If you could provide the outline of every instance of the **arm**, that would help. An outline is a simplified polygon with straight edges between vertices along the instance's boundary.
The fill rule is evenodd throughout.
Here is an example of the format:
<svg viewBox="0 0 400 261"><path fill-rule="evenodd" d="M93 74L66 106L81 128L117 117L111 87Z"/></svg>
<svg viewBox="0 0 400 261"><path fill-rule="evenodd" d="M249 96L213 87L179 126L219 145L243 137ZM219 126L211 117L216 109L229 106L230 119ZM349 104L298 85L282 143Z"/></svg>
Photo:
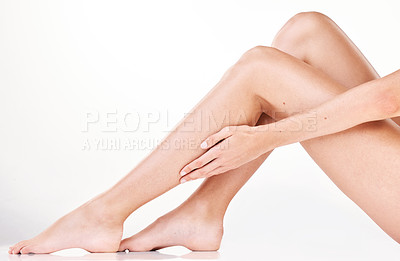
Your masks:
<svg viewBox="0 0 400 261"><path fill-rule="evenodd" d="M210 136L201 144L201 148L207 150L203 155L188 164L179 173L184 176L184 180L189 180L216 175L241 166L246 163L277 147L343 131L362 123L400 116L400 70L383 78L366 83L345 92L309 111L291 116L275 123L253 127L247 126L229 126ZM203 166L208 166L211 171L204 171Z"/></svg>
<svg viewBox="0 0 400 261"><path fill-rule="evenodd" d="M275 131L279 132L275 147L306 140L342 131L350 128L362 123L396 117L400 115L400 70L399 70L383 78L365 83L347 91L326 102L315 108L304 113L297 114L272 124L259 126L255 127L263 137L261 138L267 143L272 141L267 137L271 131ZM265 144L269 149L270 145Z"/></svg>

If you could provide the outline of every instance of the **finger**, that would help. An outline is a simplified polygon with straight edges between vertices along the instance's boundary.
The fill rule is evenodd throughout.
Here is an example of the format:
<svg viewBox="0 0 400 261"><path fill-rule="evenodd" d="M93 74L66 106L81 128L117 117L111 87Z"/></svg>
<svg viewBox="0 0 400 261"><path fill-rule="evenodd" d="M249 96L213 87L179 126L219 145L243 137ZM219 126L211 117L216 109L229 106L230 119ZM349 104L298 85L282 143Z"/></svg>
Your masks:
<svg viewBox="0 0 400 261"><path fill-rule="evenodd" d="M188 164L181 170L180 175L183 176L184 176L194 170L202 167L208 163L216 158L217 154L215 151L216 150L210 150L206 152L198 158Z"/></svg>
<svg viewBox="0 0 400 261"><path fill-rule="evenodd" d="M219 167L218 161L217 163L216 160L214 160L212 161L206 165L193 171L185 176L181 178L180 182L181 184L191 180L208 177L208 174L215 169Z"/></svg>
<svg viewBox="0 0 400 261"><path fill-rule="evenodd" d="M205 140L201 143L200 147L203 149L207 149L210 148L216 144L220 141L229 137L232 135L231 126L226 126L228 127L225 127L218 132L210 136Z"/></svg>

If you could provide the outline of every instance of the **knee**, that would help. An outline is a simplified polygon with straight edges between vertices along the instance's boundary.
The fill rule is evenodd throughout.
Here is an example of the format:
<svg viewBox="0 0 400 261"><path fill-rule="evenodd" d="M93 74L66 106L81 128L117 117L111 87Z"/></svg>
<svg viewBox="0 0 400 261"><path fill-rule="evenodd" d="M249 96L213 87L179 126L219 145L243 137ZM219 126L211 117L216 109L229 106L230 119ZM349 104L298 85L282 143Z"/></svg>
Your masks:
<svg viewBox="0 0 400 261"><path fill-rule="evenodd" d="M227 72L223 77L228 77L231 79L235 79L235 83L241 81L245 84L221 85L224 86L229 86L230 89L234 88L238 88L237 92L238 91L243 93L244 91L249 92L254 92L257 85L256 81L260 79L260 75L266 76L274 67L278 66L280 57L282 54L282 52L273 47L261 46L257 46L250 49L243 54L240 58Z"/></svg>
<svg viewBox="0 0 400 261"><path fill-rule="evenodd" d="M297 47L307 41L318 35L322 32L326 30L331 23L331 19L325 15L321 13L317 12L303 12L297 14L290 19L282 28L275 37L273 41L272 46L280 49L287 49L293 47Z"/></svg>
<svg viewBox="0 0 400 261"><path fill-rule="evenodd" d="M252 70L263 67L266 65L273 63L279 55L280 51L273 47L263 46L257 46L250 49L243 54L239 60L236 65L241 68L241 70L245 67L249 68Z"/></svg>

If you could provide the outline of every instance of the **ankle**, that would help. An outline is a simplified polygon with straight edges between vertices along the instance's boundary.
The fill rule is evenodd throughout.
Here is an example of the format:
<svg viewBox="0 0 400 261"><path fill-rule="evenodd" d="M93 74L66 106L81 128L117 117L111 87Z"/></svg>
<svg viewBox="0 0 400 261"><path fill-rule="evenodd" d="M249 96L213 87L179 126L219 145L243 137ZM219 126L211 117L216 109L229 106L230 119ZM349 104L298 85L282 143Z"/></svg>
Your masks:
<svg viewBox="0 0 400 261"><path fill-rule="evenodd" d="M98 219L101 222L107 224L119 224L117 225L123 224L126 218L121 215L117 214L119 213L115 211L114 212L112 204L103 197L103 195L99 195L85 203L82 207L88 214L93 216L93 217Z"/></svg>
<svg viewBox="0 0 400 261"><path fill-rule="evenodd" d="M188 211L188 214L195 215L211 222L222 222L225 214L226 208L222 206L220 206L209 200L205 200L199 199L193 200L189 199L180 206Z"/></svg>

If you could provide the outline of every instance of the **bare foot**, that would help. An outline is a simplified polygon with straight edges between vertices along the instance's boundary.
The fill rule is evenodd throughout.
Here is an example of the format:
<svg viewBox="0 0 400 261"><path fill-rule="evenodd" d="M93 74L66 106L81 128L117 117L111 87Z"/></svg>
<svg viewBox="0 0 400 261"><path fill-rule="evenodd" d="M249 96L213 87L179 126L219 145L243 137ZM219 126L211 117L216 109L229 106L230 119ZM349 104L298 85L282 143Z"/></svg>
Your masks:
<svg viewBox="0 0 400 261"><path fill-rule="evenodd" d="M188 206L184 204L176 209L159 218L145 229L129 238L123 240L118 251L123 251L127 249L130 251L148 251L155 250L171 246L183 246L194 251L215 251L219 249L223 234L223 226L222 218L214 218L209 216L207 210L200 206Z"/></svg>
<svg viewBox="0 0 400 261"><path fill-rule="evenodd" d="M122 237L123 221L118 221L105 211L105 207L95 200L87 203L61 218L39 235L29 240L22 241L9 248L9 254L49 253L68 248L81 248L91 252L117 252Z"/></svg>

